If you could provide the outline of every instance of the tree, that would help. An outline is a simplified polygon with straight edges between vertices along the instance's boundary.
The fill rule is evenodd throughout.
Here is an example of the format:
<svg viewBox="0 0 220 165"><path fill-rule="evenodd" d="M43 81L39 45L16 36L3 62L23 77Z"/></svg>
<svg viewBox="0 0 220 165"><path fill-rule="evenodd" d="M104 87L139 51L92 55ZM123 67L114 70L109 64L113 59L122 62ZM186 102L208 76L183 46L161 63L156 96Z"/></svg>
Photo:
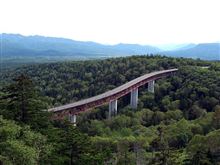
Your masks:
<svg viewBox="0 0 220 165"><path fill-rule="evenodd" d="M181 111L177 109L175 110L170 110L165 113L166 119L167 120L173 120L171 119L175 120L179 120L183 118L183 114L182 111Z"/></svg>
<svg viewBox="0 0 220 165"><path fill-rule="evenodd" d="M0 164L10 164L19 165L23 164L24 165L35 165L43 163L46 163L50 154L52 150L53 149L51 145L47 143L47 138L39 133L36 133L30 130L29 126L24 126L22 127L18 125L13 121L6 120L1 117L3 116L0 116Z"/></svg>
<svg viewBox="0 0 220 165"><path fill-rule="evenodd" d="M103 160L103 158L101 154L92 148L92 144L91 140L89 136L81 132L80 131L80 130L69 123L64 121L65 122L58 122L56 125L55 137L52 135L50 135L50 138L56 147L55 151L52 154L54 155L50 158L53 163L51 164L57 164L57 165L61 164L80 165L89 164L93 165L100 164Z"/></svg>
<svg viewBox="0 0 220 165"><path fill-rule="evenodd" d="M35 129L44 127L49 124L48 123L48 119L49 113L45 110L47 107L47 102L42 100L46 98L44 98L40 97L38 93L33 84L32 80L28 77L22 74L16 78L15 78L13 83L3 89L5 93L1 98L2 105L4 110L2 115L9 119L13 119L20 122L27 124L29 124Z"/></svg>
<svg viewBox="0 0 220 165"><path fill-rule="evenodd" d="M152 124L155 125L159 124L163 119L164 121L165 116L163 112L158 111L154 112L154 113L152 117Z"/></svg>
<svg viewBox="0 0 220 165"><path fill-rule="evenodd" d="M195 164L203 165L208 164L217 164L217 161L219 164L219 157L220 153L219 149L220 143L220 137L219 139L220 134L220 130L216 130L209 133L205 136L199 135L195 135L189 143L186 149L191 158L191 162Z"/></svg>
<svg viewBox="0 0 220 165"><path fill-rule="evenodd" d="M158 137L153 140L151 144L153 152L156 151L158 151L152 161L156 161L158 165L167 165L168 163L170 154L169 147L167 140L164 135L164 128L160 126L157 129L158 133Z"/></svg>
<svg viewBox="0 0 220 165"><path fill-rule="evenodd" d="M168 142L170 147L181 148L185 147L189 141L192 137L193 135L191 130L193 125L193 124L184 119L182 119L176 123L172 124L173 125L168 125L166 129L165 130L165 134L168 140Z"/></svg>
<svg viewBox="0 0 220 165"><path fill-rule="evenodd" d="M118 142L117 148L119 157L118 164L127 165L132 164L131 161L135 159L132 159L129 151L130 149L130 144L132 140L132 143L134 139L132 138L134 137L127 137L120 139Z"/></svg>
<svg viewBox="0 0 220 165"><path fill-rule="evenodd" d="M207 113L205 109L201 108L197 105L196 104L192 106L190 110L190 119L195 119L203 116Z"/></svg>
<svg viewBox="0 0 220 165"><path fill-rule="evenodd" d="M113 153L117 152L116 151L117 145L116 147L116 142L110 137L111 138L106 137L94 136L96 137L92 137L91 143L92 141L92 147L96 153L97 156L95 157L99 158L100 162L102 163L106 162L104 163L106 164L110 163L111 164L115 161L115 157L113 156Z"/></svg>
<svg viewBox="0 0 220 165"><path fill-rule="evenodd" d="M220 127L220 106L216 106L215 109L215 111L213 115L212 124L214 128L219 129Z"/></svg>

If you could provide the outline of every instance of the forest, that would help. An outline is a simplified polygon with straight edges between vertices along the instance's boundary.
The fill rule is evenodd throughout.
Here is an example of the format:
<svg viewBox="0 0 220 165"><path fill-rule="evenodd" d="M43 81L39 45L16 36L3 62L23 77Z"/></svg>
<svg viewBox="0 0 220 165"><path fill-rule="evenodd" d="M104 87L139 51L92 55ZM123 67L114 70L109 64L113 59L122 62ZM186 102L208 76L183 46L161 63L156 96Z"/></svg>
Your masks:
<svg viewBox="0 0 220 165"><path fill-rule="evenodd" d="M157 55L147 55L145 56L137 56L114 58L99 60L73 61L39 64L32 64L14 69L6 70L0 74L0 165L60 165L64 164L77 165L173 165L219 165L220 159L220 63L215 61L203 61L199 59L174 58ZM161 79L156 81L154 94L147 92L147 85L139 88L138 110L131 109L129 105L130 95L125 96L118 101L118 114L110 119L107 118L108 110L108 104L78 115L76 128L66 120L60 121L51 120L52 113L46 112L48 108L69 103L96 95L114 88L142 75L150 72L178 67L178 72L173 76Z"/></svg>

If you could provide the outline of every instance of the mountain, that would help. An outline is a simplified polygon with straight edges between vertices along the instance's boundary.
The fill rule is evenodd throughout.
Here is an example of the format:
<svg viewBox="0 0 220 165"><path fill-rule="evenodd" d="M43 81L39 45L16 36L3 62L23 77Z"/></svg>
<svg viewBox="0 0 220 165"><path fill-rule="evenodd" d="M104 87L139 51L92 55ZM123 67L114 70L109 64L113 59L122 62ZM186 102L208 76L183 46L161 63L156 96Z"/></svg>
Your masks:
<svg viewBox="0 0 220 165"><path fill-rule="evenodd" d="M167 44L157 45L158 48L164 51L171 51L184 49L191 48L197 45L193 43L184 43L182 44Z"/></svg>
<svg viewBox="0 0 220 165"><path fill-rule="evenodd" d="M194 58L199 58L205 60L220 60L220 43L203 43L195 46L182 49L171 51L169 51L161 52L161 54L175 57L179 57Z"/></svg>
<svg viewBox="0 0 220 165"><path fill-rule="evenodd" d="M177 48L173 50L183 50L195 47L197 45L193 43L189 43L191 44L182 44L181 46L177 47L175 47Z"/></svg>
<svg viewBox="0 0 220 165"><path fill-rule="evenodd" d="M95 57L99 57L120 56L138 54L144 54L155 53L161 51L158 48L151 46L146 45L144 46L136 44L125 44L109 45L105 45L93 42L87 42L77 41L69 39L49 37L37 36L24 36L17 34L2 34L2 49L3 57L17 57L15 56L21 57L44 56L49 57L60 56L65 57L65 56L82 58Z"/></svg>
<svg viewBox="0 0 220 165"><path fill-rule="evenodd" d="M180 44L169 44L154 46L146 45L130 44L126 44L122 43L115 45L105 45L93 42L85 42L62 38L49 37L39 36L23 36L19 34L2 34L2 42L0 42L0 50L2 47L2 53L1 57L2 65L9 66L9 64L14 64L12 65L28 63L50 62L64 60L77 60L99 58L104 58L122 56L136 55L151 54L158 54L175 57L198 58L205 60L220 60L220 43L210 43L194 44L190 43Z"/></svg>

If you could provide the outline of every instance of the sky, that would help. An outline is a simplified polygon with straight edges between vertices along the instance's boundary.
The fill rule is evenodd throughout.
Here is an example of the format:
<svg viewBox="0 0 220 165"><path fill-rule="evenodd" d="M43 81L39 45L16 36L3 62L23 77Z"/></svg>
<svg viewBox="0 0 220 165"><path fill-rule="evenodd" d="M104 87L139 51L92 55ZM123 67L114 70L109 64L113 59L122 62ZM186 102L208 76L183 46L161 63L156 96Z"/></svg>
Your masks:
<svg viewBox="0 0 220 165"><path fill-rule="evenodd" d="M199 43L220 41L220 0L0 0L0 33L13 33L25 35L39 35L55 37L61 37L84 41L92 41L106 44L129 43L136 43L144 45L151 44L155 45L176 43Z"/></svg>

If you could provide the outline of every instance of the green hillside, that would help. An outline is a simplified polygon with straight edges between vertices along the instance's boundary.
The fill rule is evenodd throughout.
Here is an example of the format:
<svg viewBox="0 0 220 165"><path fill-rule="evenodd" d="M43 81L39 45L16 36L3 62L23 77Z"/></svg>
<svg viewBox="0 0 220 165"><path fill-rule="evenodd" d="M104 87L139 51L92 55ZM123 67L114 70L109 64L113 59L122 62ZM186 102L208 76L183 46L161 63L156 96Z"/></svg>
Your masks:
<svg viewBox="0 0 220 165"><path fill-rule="evenodd" d="M180 58L173 58L157 56L133 56L124 58L115 58L103 60L78 61L30 65L1 73L0 80L0 164L72 164L83 165L88 164L95 165L99 164L132 165L143 165L147 164L158 165L187 165L191 164L196 165L220 164L220 99L220 66L218 62L211 62ZM147 92L146 86L139 88L139 102L137 110L132 110L129 106L130 95L126 95L118 101L118 110L119 114L111 119L107 119L108 105L77 115L77 128L65 121L51 121L51 115L44 110L47 108L68 103L93 96L114 88L141 75L157 70L169 69L170 68L179 68L178 72L173 76L156 81L154 94Z"/></svg>

